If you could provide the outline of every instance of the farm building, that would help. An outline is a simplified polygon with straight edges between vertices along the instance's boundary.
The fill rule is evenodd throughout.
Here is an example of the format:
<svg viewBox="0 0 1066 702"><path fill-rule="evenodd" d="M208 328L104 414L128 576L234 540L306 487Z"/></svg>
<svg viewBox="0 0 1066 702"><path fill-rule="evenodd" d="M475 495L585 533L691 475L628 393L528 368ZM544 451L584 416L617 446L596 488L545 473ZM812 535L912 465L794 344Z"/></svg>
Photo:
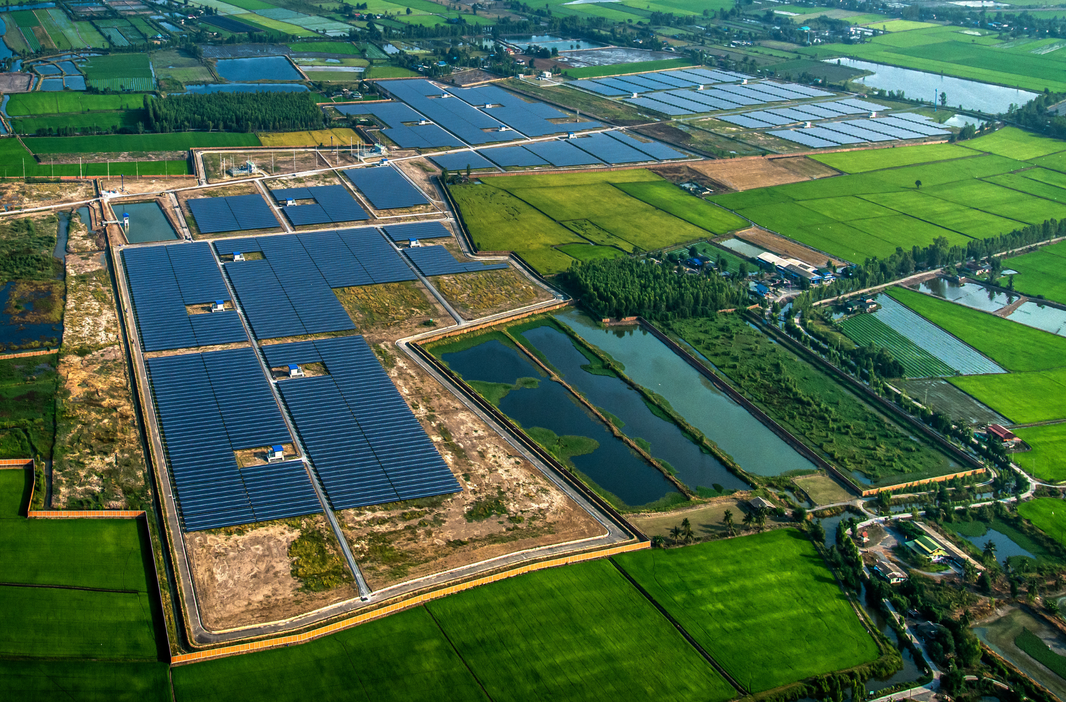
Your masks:
<svg viewBox="0 0 1066 702"><path fill-rule="evenodd" d="M939 562L940 559L947 557L947 551L939 544L929 536L924 535L906 543L907 547L919 555L926 557L935 562Z"/></svg>
<svg viewBox="0 0 1066 702"><path fill-rule="evenodd" d="M907 575L903 571L896 567L890 562L884 559L878 559L873 567L873 571L885 580L891 584L897 584L903 582L907 579Z"/></svg>
<svg viewBox="0 0 1066 702"><path fill-rule="evenodd" d="M815 267L796 259L778 256L767 251L758 256L757 260L763 268L781 273L785 277L798 282L806 280L810 285L820 285L827 282L826 277L820 274Z"/></svg>
<svg viewBox="0 0 1066 702"><path fill-rule="evenodd" d="M768 500L762 497L756 497L748 501L748 504L750 508L757 511L762 510L770 510L775 509L775 505Z"/></svg>
<svg viewBox="0 0 1066 702"><path fill-rule="evenodd" d="M986 434L989 440L995 440L999 442L1003 445L1009 447L1015 446L1021 443L1021 439L1013 433L1001 425L997 424L990 424L986 430Z"/></svg>

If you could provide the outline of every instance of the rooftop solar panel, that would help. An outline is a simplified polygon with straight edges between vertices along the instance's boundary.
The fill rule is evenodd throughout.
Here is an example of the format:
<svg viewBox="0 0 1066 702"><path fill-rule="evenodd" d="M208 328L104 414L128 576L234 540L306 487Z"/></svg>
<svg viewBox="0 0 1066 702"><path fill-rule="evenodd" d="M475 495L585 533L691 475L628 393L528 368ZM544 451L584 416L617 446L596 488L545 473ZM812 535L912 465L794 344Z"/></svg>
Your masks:
<svg viewBox="0 0 1066 702"><path fill-rule="evenodd" d="M441 154L428 157L441 168L445 168L451 171L461 171L465 169L469 166L472 169L481 169L486 168L495 169L494 165L480 154L473 151L464 151L455 153Z"/></svg>
<svg viewBox="0 0 1066 702"><path fill-rule="evenodd" d="M429 239L451 237L451 232L439 221L429 221L404 224L382 226L383 231L394 241L401 241Z"/></svg>
<svg viewBox="0 0 1066 702"><path fill-rule="evenodd" d="M556 141L546 141L530 143L525 146L527 150L539 156L547 161L553 166L560 167L587 165L602 165L600 160L573 145L569 140L560 140Z"/></svg>
<svg viewBox="0 0 1066 702"><path fill-rule="evenodd" d="M530 167L548 165L547 161L519 146L513 147L497 147L484 149L481 153L501 167Z"/></svg>
<svg viewBox="0 0 1066 702"><path fill-rule="evenodd" d="M354 168L343 172L376 209L398 209L430 204L424 194L391 166L383 166L368 168Z"/></svg>
<svg viewBox="0 0 1066 702"><path fill-rule="evenodd" d="M448 249L441 246L419 246L405 249L404 253L418 268L427 277L442 275L465 273L509 268L507 263L488 264L481 262L461 262L456 260Z"/></svg>

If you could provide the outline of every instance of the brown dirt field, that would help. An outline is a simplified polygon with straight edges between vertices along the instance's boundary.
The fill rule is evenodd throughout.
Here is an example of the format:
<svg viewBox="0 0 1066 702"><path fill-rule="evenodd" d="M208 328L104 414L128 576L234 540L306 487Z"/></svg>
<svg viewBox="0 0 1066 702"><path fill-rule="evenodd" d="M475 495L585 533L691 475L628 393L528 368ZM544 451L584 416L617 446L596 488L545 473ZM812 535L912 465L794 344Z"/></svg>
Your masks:
<svg viewBox="0 0 1066 702"><path fill-rule="evenodd" d="M531 282L516 270L509 268L505 270L496 270L456 275L439 276L432 279L434 286L457 310L463 317L471 319L488 316L510 309L516 309L540 301L551 299L551 295Z"/></svg>
<svg viewBox="0 0 1066 702"><path fill-rule="evenodd" d="M650 537L658 535L670 540L669 530L674 526L680 526L681 521L686 518L690 520L694 534L698 541L724 537L728 534L722 522L725 510L732 511L735 527L740 533L744 512L742 505L748 498L748 493L739 493L731 496L715 498L707 502L689 508L676 510L666 513L644 513L627 515L627 520Z"/></svg>
<svg viewBox="0 0 1066 702"><path fill-rule="evenodd" d="M429 163L420 159L416 160L394 162L394 165L406 174L432 202L440 202L440 195L437 188L431 178L431 173L439 173L436 169L428 171L421 165ZM425 207L421 208L412 208L412 210L417 210L426 211ZM390 210L390 215L394 212Z"/></svg>
<svg viewBox="0 0 1066 702"><path fill-rule="evenodd" d="M53 508L91 508L134 509L148 507L148 487L145 480L146 469L129 387L125 359L118 336L117 316L109 277L99 254L87 255L67 254L67 295L64 319L63 345L58 368L62 380L57 397L56 461L53 472Z"/></svg>
<svg viewBox="0 0 1066 702"><path fill-rule="evenodd" d="M0 73L0 92L7 94L11 93L28 92L32 81L32 75L28 73Z"/></svg>
<svg viewBox="0 0 1066 702"><path fill-rule="evenodd" d="M823 253L819 252L788 239L774 234L758 227L751 227L737 232L733 235L777 254L792 257L818 267L825 266L827 260L832 260L838 268L849 264L838 259L834 259Z"/></svg>
<svg viewBox="0 0 1066 702"><path fill-rule="evenodd" d="M732 190L740 191L763 187L792 183L835 174L836 172L804 157L781 159L757 158L707 160L688 164L690 168L719 183ZM806 161L821 167L825 173L820 174L816 168L794 163L796 161ZM802 169L809 169L810 173L802 173Z"/></svg>
<svg viewBox="0 0 1066 702"><path fill-rule="evenodd" d="M735 189L708 175L704 170L693 166L700 166L701 164L694 164L684 163L682 164L665 164L658 166L653 166L648 169L658 174L673 183L677 184L694 181L716 192L726 191Z"/></svg>
<svg viewBox="0 0 1066 702"><path fill-rule="evenodd" d="M525 549L604 535L603 527L556 488L444 388L389 345L380 344L375 348L392 379L460 482L463 492L441 497L341 512L339 517L353 551L371 587L375 589ZM467 511L479 507L484 518L467 521Z"/></svg>
<svg viewBox="0 0 1066 702"><path fill-rule="evenodd" d="M191 562L195 587L204 626L216 630L284 619L338 602L358 597L358 590L351 582L323 592L307 592L301 589L301 582L292 575L292 560L288 553L290 545L302 534L300 525L307 524L319 529L326 529L323 515L299 520L285 520L264 525L186 534L186 548Z"/></svg>
<svg viewBox="0 0 1066 702"><path fill-rule="evenodd" d="M808 179L817 179L839 175L838 171L806 156L794 156L796 157L778 158L771 159L775 164Z"/></svg>
<svg viewBox="0 0 1066 702"><path fill-rule="evenodd" d="M340 180L338 176L335 172L328 172L302 176L286 176L264 180L264 185L270 190L298 187L314 187L340 184Z"/></svg>
<svg viewBox="0 0 1066 702"><path fill-rule="evenodd" d="M82 201L95 197L92 184L87 182L39 183L26 183L20 182L0 182L0 201L17 206L30 206L34 207Z"/></svg>
<svg viewBox="0 0 1066 702"><path fill-rule="evenodd" d="M793 479L794 483L803 490L816 505L826 505L856 499L856 495L852 494L836 481L826 475L816 474L818 475L803 476Z"/></svg>
<svg viewBox="0 0 1066 702"><path fill-rule="evenodd" d="M190 177L180 178L148 177L135 178L127 176L124 180L114 177L109 179L103 178L99 181L101 189L110 190L116 190L124 186L124 194L135 194L158 193L169 190L191 187L196 184L196 180Z"/></svg>
<svg viewBox="0 0 1066 702"><path fill-rule="evenodd" d="M97 163L116 162L182 161L187 158L188 152L184 150L177 151L125 152L94 152L62 154L49 154L43 155L40 161L42 165L57 164ZM195 181L189 178L184 179L186 185ZM132 180L127 176L127 181ZM114 180L118 180L117 176Z"/></svg>
<svg viewBox="0 0 1066 702"><path fill-rule="evenodd" d="M363 336L372 344L381 341L391 341L454 323L451 317L420 281L403 282L335 289L334 292Z"/></svg>

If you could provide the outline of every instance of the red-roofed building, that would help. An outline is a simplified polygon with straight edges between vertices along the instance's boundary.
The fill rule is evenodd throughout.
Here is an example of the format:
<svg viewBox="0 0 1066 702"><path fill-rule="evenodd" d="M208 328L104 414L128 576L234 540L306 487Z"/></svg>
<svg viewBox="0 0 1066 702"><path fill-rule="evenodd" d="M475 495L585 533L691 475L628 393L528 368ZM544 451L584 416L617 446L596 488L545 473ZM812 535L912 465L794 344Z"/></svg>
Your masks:
<svg viewBox="0 0 1066 702"><path fill-rule="evenodd" d="M995 439L1004 444L1011 445L1020 443L1020 438L1002 426L997 424L990 424L987 428L987 434L990 439Z"/></svg>

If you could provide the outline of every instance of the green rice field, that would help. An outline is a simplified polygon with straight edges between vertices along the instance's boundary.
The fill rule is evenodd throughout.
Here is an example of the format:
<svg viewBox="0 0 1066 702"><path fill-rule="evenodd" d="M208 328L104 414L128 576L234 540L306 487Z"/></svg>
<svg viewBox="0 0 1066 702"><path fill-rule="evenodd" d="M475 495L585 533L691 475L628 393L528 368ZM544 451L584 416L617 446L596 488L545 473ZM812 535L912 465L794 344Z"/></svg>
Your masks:
<svg viewBox="0 0 1066 702"><path fill-rule="evenodd" d="M334 699L339 689L359 700L518 700L541 699L599 700L610 694L628 699L721 701L734 697L735 692L608 561L594 562L537 572L454 595L308 644L174 668L173 677L177 701Z"/></svg>
<svg viewBox="0 0 1066 702"><path fill-rule="evenodd" d="M681 549L655 549L616 556L617 563L657 600L719 664L751 692L761 692L824 673L856 666L878 659L879 650L812 544L802 533L792 529L780 529L756 535L706 543Z"/></svg>
<svg viewBox="0 0 1066 702"><path fill-rule="evenodd" d="M954 375L955 370L909 339L903 336L871 314L861 314L850 317L839 324L844 333L857 344L861 346L874 345L889 350L895 360L899 361L905 368L907 377L930 377Z"/></svg>
<svg viewBox="0 0 1066 702"><path fill-rule="evenodd" d="M1066 483L1066 422L1051 425L1022 428L1013 428L1012 431L1030 446L1031 451L1013 454L1012 459L1024 470L1039 479L1056 483Z"/></svg>
<svg viewBox="0 0 1066 702"><path fill-rule="evenodd" d="M19 134L42 134L53 133L65 129L72 129L83 134L104 133L111 131L117 131L123 128L136 128L138 124L143 125L147 123L147 113L143 110L130 110L121 112L97 112L78 114L16 118L11 121L14 131Z"/></svg>
<svg viewBox="0 0 1066 702"><path fill-rule="evenodd" d="M860 263L871 257L888 257L899 247L927 246L941 236L953 245L965 245L968 241L1003 234L1027 225L1066 217L1066 179L1060 173L1033 165L1055 153L1065 142L1038 137L1010 127L962 144L940 144L816 155L814 159L851 175L726 194L712 200L763 226L825 253Z"/></svg>
<svg viewBox="0 0 1066 702"><path fill-rule="evenodd" d="M1042 295L1051 300L1066 303L1066 279L1063 275L1063 271L1066 266L1066 241L1043 247L1033 252L1004 260L1004 267L1019 271L1014 277L1015 290L1031 295Z"/></svg>
<svg viewBox="0 0 1066 702"><path fill-rule="evenodd" d="M163 134L133 134L92 136L27 138L24 143L35 153L40 154L182 151L196 147L259 146L260 140L253 133L226 133L178 132Z"/></svg>
<svg viewBox="0 0 1066 702"><path fill-rule="evenodd" d="M168 664L163 662L133 662L30 660L0 660L0 698L25 702L50 702L61 699L76 700L80 702L171 702L171 697L168 676Z"/></svg>
<svg viewBox="0 0 1066 702"><path fill-rule="evenodd" d="M105 112L144 108L145 95L128 94L120 95L100 95L71 92L31 92L11 95L7 107L7 114L13 117L32 116L51 114L73 114L89 112Z"/></svg>
<svg viewBox="0 0 1066 702"><path fill-rule="evenodd" d="M515 250L542 273L550 274L565 271L574 260L615 256L614 251L653 250L685 242L696 241L744 227L748 223L733 214L688 194L651 172L637 169L628 171L547 175L528 175L486 178L482 183L453 186L450 190L479 249L491 251ZM614 247L610 252L594 252L595 246Z"/></svg>
<svg viewBox="0 0 1066 702"><path fill-rule="evenodd" d="M1028 520L1046 534L1066 547L1066 512L1062 500L1047 497L1043 497L1019 503L1017 509L1019 515Z"/></svg>
<svg viewBox="0 0 1066 702"><path fill-rule="evenodd" d="M122 91L147 92L155 89L154 80L148 55L140 53L122 53L92 57L83 67L87 85L95 88Z"/></svg>

